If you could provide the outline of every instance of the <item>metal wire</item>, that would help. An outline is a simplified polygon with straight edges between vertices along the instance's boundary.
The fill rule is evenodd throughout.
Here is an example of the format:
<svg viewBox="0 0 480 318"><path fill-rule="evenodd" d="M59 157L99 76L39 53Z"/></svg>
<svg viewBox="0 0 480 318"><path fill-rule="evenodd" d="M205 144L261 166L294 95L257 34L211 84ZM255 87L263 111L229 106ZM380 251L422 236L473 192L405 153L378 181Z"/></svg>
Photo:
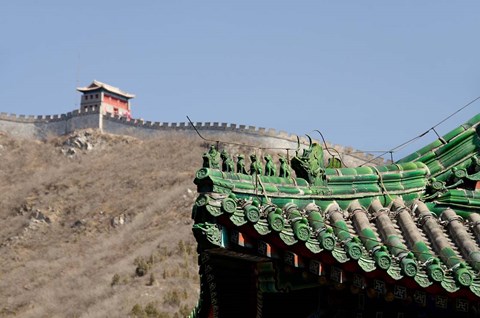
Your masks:
<svg viewBox="0 0 480 318"><path fill-rule="evenodd" d="M418 139L422 138L430 132L433 131L443 143L444 141L434 129L464 109L468 107L480 99L480 95L452 113L424 132L412 138L389 150L383 151L379 150L371 151L358 151L352 153L381 153L369 160L363 161L365 162L358 166L361 167L376 160L377 159L382 157L387 154L390 154L391 161L394 162L393 154L401 150ZM186 116L190 124L200 138L208 142L212 142L216 143L218 149L220 143L241 146L262 150L287 150L287 158L289 155L289 150L299 150L299 148L277 147L264 147L229 141L225 141L209 139L202 136L188 116ZM319 130L313 130L319 134L324 144L325 149L332 157L336 157L330 150L336 152L343 166L346 167L341 154L335 148L329 148L323 135ZM297 138L299 143L301 141Z"/></svg>
<svg viewBox="0 0 480 318"><path fill-rule="evenodd" d="M220 143L247 147L262 150L287 150L285 151L292 150L298 150L297 148L279 147L263 147L252 145L241 143L229 141L225 141L209 139L202 136L188 116L186 116L190 124L200 138L208 142L215 142L217 145L217 150Z"/></svg>
<svg viewBox="0 0 480 318"><path fill-rule="evenodd" d="M437 127L455 115L475 102L480 99L480 96L477 97L461 107L451 114L446 117L426 131L415 137L410 139L403 143L389 150L384 152L370 160L366 161L361 165L359 166L362 166L371 162L383 156L388 153L391 153L391 157L393 158L393 153L398 151L404 148L409 144L423 137L429 133L430 131L434 131L434 133L438 136L441 141L442 139L438 134L435 129Z"/></svg>

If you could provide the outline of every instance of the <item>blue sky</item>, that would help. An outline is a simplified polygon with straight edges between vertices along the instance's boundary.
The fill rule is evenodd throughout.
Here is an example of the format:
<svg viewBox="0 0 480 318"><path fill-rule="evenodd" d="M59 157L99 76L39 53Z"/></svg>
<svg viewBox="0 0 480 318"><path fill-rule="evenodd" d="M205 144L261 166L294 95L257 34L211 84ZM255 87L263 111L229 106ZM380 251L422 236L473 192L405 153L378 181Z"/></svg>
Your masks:
<svg viewBox="0 0 480 318"><path fill-rule="evenodd" d="M80 96L74 87L88 85L95 78L137 95L132 101L134 117L163 122L185 122L187 115L195 121L228 122L276 129L302 135L318 128L330 142L365 150L387 150L423 132L480 94L480 1L249 1L24 1L1 1L0 8L0 86L1 112L24 114L62 114L78 107ZM436 129L443 134L480 112L480 102L476 102ZM431 134L396 155L396 159L431 141L435 136Z"/></svg>

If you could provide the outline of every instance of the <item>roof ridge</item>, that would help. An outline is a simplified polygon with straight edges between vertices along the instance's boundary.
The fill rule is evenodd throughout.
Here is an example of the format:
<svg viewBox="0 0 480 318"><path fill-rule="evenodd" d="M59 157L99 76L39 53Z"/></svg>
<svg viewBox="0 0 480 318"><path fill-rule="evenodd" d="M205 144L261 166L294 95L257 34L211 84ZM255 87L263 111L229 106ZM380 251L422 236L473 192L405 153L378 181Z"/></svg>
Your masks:
<svg viewBox="0 0 480 318"><path fill-rule="evenodd" d="M104 88L104 89L113 93L118 94L127 98L133 98L136 96L135 95L124 91L119 88L94 79L92 83L89 85L85 87L77 87L77 90L81 92L86 92L100 88Z"/></svg>

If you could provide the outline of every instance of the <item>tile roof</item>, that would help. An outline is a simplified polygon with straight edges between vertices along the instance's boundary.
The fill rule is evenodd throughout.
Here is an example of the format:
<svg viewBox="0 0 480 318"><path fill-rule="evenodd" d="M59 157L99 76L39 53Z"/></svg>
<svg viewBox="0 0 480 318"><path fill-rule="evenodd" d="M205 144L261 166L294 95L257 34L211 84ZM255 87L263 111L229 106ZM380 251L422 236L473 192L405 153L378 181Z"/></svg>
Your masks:
<svg viewBox="0 0 480 318"><path fill-rule="evenodd" d="M125 97L129 99L135 97L135 95L125 92L116 87L106 84L96 80L94 80L89 86L85 87L78 87L77 90L81 92L86 92L96 90L100 88L102 88L108 91Z"/></svg>
<svg viewBox="0 0 480 318"><path fill-rule="evenodd" d="M480 297L480 285L477 279L480 267L480 250L477 242L480 238L479 233L478 215L465 221L453 210L447 208L438 216L430 211L423 201L416 201L409 207L399 197L388 207L384 207L377 199L365 209L355 200L345 211L334 203L324 212L316 204L309 204L302 209L291 203L282 207L272 204L260 205L241 199L233 199L227 195L204 194L197 200L194 218L198 220L207 216L217 219L217 223L230 228L236 227L246 235L267 242L281 242L281 248L295 250L299 254L312 259L324 252L330 253L338 263L355 262L367 273L379 269L384 270L394 281L410 276L423 288L439 283L447 292L454 292L462 288L468 288Z"/></svg>
<svg viewBox="0 0 480 318"><path fill-rule="evenodd" d="M480 195L477 176L480 170L480 114L470 121L436 141L395 164L375 167L337 168L318 167L313 171L309 169L308 161L316 157L315 151L324 151L314 145L292 160L292 167L301 178L270 176L222 171L217 160L208 161L209 154L204 154L204 167L197 172L195 181L199 194L193 209L192 218L196 221L192 229L202 249L217 248L230 249L229 242L225 241L225 233L237 233L238 241L250 242L251 253L255 255L262 244L285 254L290 253L308 262L317 262L329 257L339 266L355 264L364 272L387 277L398 282L414 281L418 288L436 288L448 293L461 291L475 297L480 297ZM264 251L259 255L274 257Z"/></svg>

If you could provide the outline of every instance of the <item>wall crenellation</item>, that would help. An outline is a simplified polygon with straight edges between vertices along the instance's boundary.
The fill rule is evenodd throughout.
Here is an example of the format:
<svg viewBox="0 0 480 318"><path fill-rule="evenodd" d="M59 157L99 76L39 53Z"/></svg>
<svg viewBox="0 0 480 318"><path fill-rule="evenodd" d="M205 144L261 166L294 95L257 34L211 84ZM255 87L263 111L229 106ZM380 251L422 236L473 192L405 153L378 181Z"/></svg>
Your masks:
<svg viewBox="0 0 480 318"><path fill-rule="evenodd" d="M95 114L99 114L99 108L91 108L93 109L76 110L62 114L48 115L29 115L19 114L21 115L14 114L10 114L3 112L0 113L0 120L22 123L28 122L29 123L45 123L55 121L63 121L69 119L73 117L88 115Z"/></svg>
<svg viewBox="0 0 480 318"><path fill-rule="evenodd" d="M278 132L274 129L268 129L261 127L243 125L239 125L231 123L207 122L197 122L193 124L198 131L206 130L233 131L250 133L270 137L279 137L283 139L286 138L290 140L296 140L296 136L283 131ZM158 129L164 129L166 128L179 130L192 129L189 122L159 122L145 121L141 119L134 119L128 120L124 117L108 113L104 116L107 120L119 122L132 126L145 128Z"/></svg>
<svg viewBox="0 0 480 318"><path fill-rule="evenodd" d="M163 132L189 132L193 131L189 122L161 122L145 121L141 119L130 119L109 113L101 114L98 106L81 110L74 110L65 114L47 115L37 115L39 116L9 114L4 112L0 113L0 131L27 138L43 138L48 135L62 135L70 133L77 129L92 128L99 128L106 132L117 134L133 135L139 137L152 137ZM284 131L240 124L213 122L197 122L193 124L200 133L205 133L214 138L223 137L223 133L230 133L241 134L254 140L272 145L281 145L281 147L296 145L297 141L297 136ZM347 147L327 143L327 147L334 149L341 153L362 161L368 161L373 159L374 155L366 153ZM384 163L384 158L379 158L374 161L375 165ZM301 144L308 144L307 137L300 137Z"/></svg>

